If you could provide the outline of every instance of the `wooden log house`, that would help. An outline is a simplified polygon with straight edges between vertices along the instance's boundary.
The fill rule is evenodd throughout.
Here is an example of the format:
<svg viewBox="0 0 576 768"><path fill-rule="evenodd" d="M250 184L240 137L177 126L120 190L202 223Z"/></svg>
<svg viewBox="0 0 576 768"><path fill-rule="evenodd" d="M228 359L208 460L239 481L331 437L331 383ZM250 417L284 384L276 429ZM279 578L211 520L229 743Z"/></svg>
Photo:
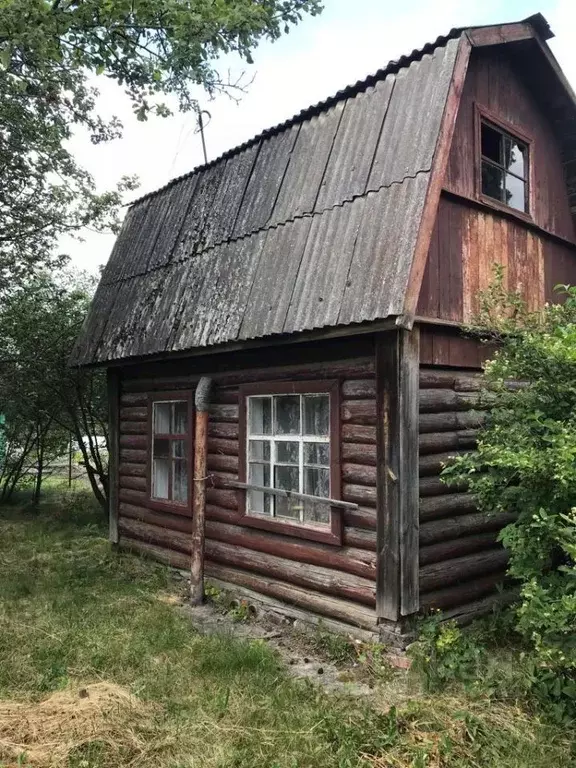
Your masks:
<svg viewBox="0 0 576 768"><path fill-rule="evenodd" d="M490 284L493 263L502 263L509 288L520 290L532 308L555 299L554 285L576 282L576 99L545 41L553 36L543 16L537 15L519 23L455 30L420 49L132 204L73 353L73 365L108 367L111 439L110 537L114 543L188 570L194 546L203 548L206 576L300 616L322 617L332 626L354 627L400 644L411 617L434 606L462 623L489 610L506 570L506 555L495 538L509 517L485 518L464 487L445 487L438 475L448 457L473 448L481 417L477 402L484 351L460 330L476 311L478 291ZM208 377L211 383L208 412L198 431L194 403L197 383ZM205 539L193 532L195 507L205 515ZM194 479L194 450L201 471Z"/></svg>

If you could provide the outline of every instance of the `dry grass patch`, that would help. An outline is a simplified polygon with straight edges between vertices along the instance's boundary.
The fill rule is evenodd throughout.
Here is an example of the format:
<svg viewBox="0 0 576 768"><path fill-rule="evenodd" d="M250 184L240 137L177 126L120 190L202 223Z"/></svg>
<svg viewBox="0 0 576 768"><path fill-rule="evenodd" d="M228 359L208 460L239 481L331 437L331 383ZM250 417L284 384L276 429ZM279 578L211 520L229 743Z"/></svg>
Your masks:
<svg viewBox="0 0 576 768"><path fill-rule="evenodd" d="M122 687L108 682L101 682L80 687L76 686L54 693L40 702L0 701L0 759L9 766L29 765L35 768L54 768L72 764L76 758L82 760L81 754L97 751L106 756L106 762L111 765L130 764L144 753L145 747L134 726L150 720L154 708L152 704L144 704Z"/></svg>

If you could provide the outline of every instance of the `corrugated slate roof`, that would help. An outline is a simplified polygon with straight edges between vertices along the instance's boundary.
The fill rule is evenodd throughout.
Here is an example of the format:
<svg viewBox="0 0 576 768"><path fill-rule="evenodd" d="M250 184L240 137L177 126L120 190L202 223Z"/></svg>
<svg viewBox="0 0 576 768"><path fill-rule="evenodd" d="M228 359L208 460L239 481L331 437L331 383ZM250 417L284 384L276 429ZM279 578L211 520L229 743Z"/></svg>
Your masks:
<svg viewBox="0 0 576 768"><path fill-rule="evenodd" d="M372 77L311 108L133 204L117 240L71 360L72 364L89 364L177 351L312 329L368 321L402 313L406 291L432 167L462 30L456 31L393 63Z"/></svg>

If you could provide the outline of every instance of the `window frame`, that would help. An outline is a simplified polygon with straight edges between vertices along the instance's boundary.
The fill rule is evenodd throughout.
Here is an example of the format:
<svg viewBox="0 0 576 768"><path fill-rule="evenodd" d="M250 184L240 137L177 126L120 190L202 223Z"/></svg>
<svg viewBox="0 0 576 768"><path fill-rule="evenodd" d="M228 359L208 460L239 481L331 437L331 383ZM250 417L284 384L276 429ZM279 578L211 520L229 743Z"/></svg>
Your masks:
<svg viewBox="0 0 576 768"><path fill-rule="evenodd" d="M341 500L340 426L340 389L339 382L334 380L316 380L314 381L290 382L283 381L261 382L239 386L239 461L238 476L239 482L248 483L248 426L247 422L248 408L248 397L259 396L318 394L328 394L330 407L328 444L330 448L329 473L330 483L330 499ZM315 524L298 522L247 512L247 490L238 490L238 510L243 525L305 539L341 546L343 522L342 517L343 510L334 506L330 507L330 524Z"/></svg>
<svg viewBox="0 0 576 768"><path fill-rule="evenodd" d="M482 203L503 212L516 216L524 221L533 221L534 201L533 187L534 171L534 141L532 137L524 133L522 129L500 117L484 106L476 103L474 113L475 151L475 184L476 198ZM482 123L486 123L513 139L517 139L527 146L527 173L525 181L526 187L525 198L527 210L523 211L482 193L482 148L481 133Z"/></svg>
<svg viewBox="0 0 576 768"><path fill-rule="evenodd" d="M192 515L193 466L194 432L194 419L193 396L192 392L188 390L157 392L148 396L148 412L147 435L148 444L147 455L147 472L146 503L149 508L188 516ZM188 493L186 503L169 499L159 499L153 496L153 481L154 437L154 403L187 402L187 422L188 432L186 436L187 448L188 453L186 463L188 475ZM162 434L162 436L171 440L182 439L182 435Z"/></svg>

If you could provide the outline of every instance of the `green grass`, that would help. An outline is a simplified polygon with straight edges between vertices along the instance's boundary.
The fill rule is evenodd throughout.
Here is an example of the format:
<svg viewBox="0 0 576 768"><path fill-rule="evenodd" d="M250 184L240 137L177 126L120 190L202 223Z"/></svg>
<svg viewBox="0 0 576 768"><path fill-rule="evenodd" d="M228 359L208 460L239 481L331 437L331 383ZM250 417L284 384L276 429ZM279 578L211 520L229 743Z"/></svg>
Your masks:
<svg viewBox="0 0 576 768"><path fill-rule="evenodd" d="M384 708L385 689L370 702L327 693L307 682L291 679L275 653L262 641L240 640L225 634L210 636L197 635L183 612L161 598L174 589L167 570L137 557L112 551L88 496L78 495L47 505L36 515L15 509L0 511L0 767L2 763L2 702L29 702L29 706L57 691L101 681L123 686L145 707L116 730L120 735L130 731L130 739L90 737L70 751L67 761L53 764L70 768L115 768L131 765L140 768L336 768L400 766L462 768L560 768L574 764L568 733L546 726L514 706L448 697L420 698L397 711ZM23 756L21 765L49 765Z"/></svg>

